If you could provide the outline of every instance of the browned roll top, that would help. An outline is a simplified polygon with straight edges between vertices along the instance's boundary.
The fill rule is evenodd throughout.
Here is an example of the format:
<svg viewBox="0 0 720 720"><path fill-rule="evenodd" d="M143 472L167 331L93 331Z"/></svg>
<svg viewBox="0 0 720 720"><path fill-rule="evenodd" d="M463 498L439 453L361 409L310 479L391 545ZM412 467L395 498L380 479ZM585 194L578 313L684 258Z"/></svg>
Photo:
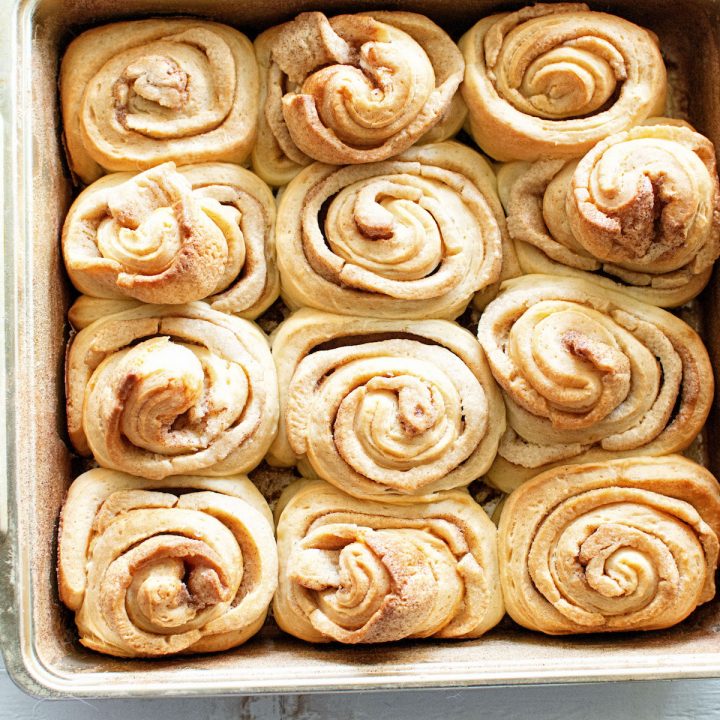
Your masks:
<svg viewBox="0 0 720 720"><path fill-rule="evenodd" d="M498 177L500 195L508 213L508 229L515 242L521 266L528 273L539 272L578 277L592 277L607 287L620 289L641 300L661 306L679 306L696 296L708 282L713 264L720 251L720 198L714 148L710 141L681 122L656 117L647 123L604 139L578 161L549 160L530 164L520 162L503 165Z"/></svg>
<svg viewBox="0 0 720 720"><path fill-rule="evenodd" d="M204 163L176 168L174 163L165 163L137 175L122 173L108 175L89 186L73 203L63 227L63 253L66 267L73 283L82 293L99 298L131 298L155 304L178 304L206 298L214 308L252 318L264 311L277 297L279 286L274 249L275 202L270 189L248 170L228 163Z"/></svg>
<svg viewBox="0 0 720 720"><path fill-rule="evenodd" d="M260 35L256 43L263 85L259 140L252 155L254 168L269 184L284 184L312 159L334 164L350 164L380 161L404 151L441 122L444 127L428 137L431 141L450 137L462 124L464 109L460 100L452 101L462 77L463 60L455 44L439 27L421 15L403 12L373 12L327 18L320 12L310 12Z"/></svg>

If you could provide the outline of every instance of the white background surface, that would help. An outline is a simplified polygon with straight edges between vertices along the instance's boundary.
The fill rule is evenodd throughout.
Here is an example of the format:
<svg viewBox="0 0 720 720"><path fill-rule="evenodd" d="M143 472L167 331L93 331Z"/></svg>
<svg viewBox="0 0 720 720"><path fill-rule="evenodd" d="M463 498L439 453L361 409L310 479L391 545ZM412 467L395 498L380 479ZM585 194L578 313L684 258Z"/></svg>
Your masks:
<svg viewBox="0 0 720 720"><path fill-rule="evenodd" d="M591 720L595 719L666 720L709 720L720 717L720 680L620 683L562 686L488 688L451 692L439 691L241 698L86 701L82 700L39 701L25 695L15 687L0 664L0 720L92 720L98 718L105 720L248 720L439 720L511 720L523 718L534 720Z"/></svg>

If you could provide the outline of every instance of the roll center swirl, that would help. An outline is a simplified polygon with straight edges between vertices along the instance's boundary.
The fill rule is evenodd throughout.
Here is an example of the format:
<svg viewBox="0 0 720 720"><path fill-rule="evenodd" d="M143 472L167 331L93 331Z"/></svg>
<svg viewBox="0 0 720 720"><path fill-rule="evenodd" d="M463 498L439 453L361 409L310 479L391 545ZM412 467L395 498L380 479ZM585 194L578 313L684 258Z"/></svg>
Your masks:
<svg viewBox="0 0 720 720"><path fill-rule="evenodd" d="M158 632L173 632L194 621L200 612L231 599L232 593L222 568L220 559L213 550L203 543L183 538L166 536L162 538L163 548L159 553L155 547L156 542L149 543L148 555L145 562L140 561L127 592L127 604L131 620L139 627Z"/></svg>
<svg viewBox="0 0 720 720"><path fill-rule="evenodd" d="M491 30L485 38L485 50L490 72L495 81L498 93L518 110L531 116L553 120L582 117L600 111L620 89L627 76L626 60L621 51L600 29L588 26L579 13L569 12L556 16L551 24L546 17L538 17L522 22L523 12L510 16Z"/></svg>
<svg viewBox="0 0 720 720"><path fill-rule="evenodd" d="M152 276L175 277L177 292L185 292L185 285L197 284L200 293L209 294L221 280L229 251L229 239L235 236L227 229L232 222L232 208L226 209L213 199L198 199L193 194L192 186L176 169L173 163L166 163L133 177L112 190L107 200L106 214L97 227L97 249L102 258L113 260L119 264L117 285L140 294L141 299L149 302L155 298L143 295L141 291L150 292L144 283L151 283ZM198 256L208 264L208 268L197 268L192 261Z"/></svg>
<svg viewBox="0 0 720 720"><path fill-rule="evenodd" d="M316 628L336 639L355 642L389 641L412 635L422 636L443 627L433 615L437 606L456 608L464 593L460 576L455 569L456 560L446 545L427 532L404 528L372 529L356 525L328 524L309 533L290 561L294 579L304 590L306 599L318 609L311 616L311 621Z"/></svg>
<svg viewBox="0 0 720 720"><path fill-rule="evenodd" d="M130 64L116 82L113 92L118 109L127 106L134 111L143 109L143 100L158 104L165 108L178 110L188 102L188 75L169 57L150 55Z"/></svg>
<svg viewBox="0 0 720 720"><path fill-rule="evenodd" d="M403 373L400 367L367 378L366 382L350 391L339 403L334 424L334 430L339 452L350 466L370 477L380 477L383 468L410 469L420 462L430 462L453 444L462 432L462 401L452 383L428 363L412 362L416 374ZM396 362L386 360L367 364L370 370L376 365L396 366Z"/></svg>
<svg viewBox="0 0 720 720"><path fill-rule="evenodd" d="M636 593L638 589L643 587L654 588L658 581L657 575L652 562L652 556L658 553L654 542L642 533L632 528L624 528L620 525L608 524L599 528L582 543L578 559L585 568L585 574L589 586L604 597L629 597Z"/></svg>
<svg viewBox="0 0 720 720"><path fill-rule="evenodd" d="M658 137L661 129L650 127L635 129L630 133L613 137L600 144L579 163L572 180L572 191L567 200L569 217L573 231L584 249L600 259L633 269L655 266L662 270L676 270L691 260L707 242L707 225L711 222L715 201L715 180L699 155L698 142L706 140L684 128L670 128L679 139Z"/></svg>
<svg viewBox="0 0 720 720"><path fill-rule="evenodd" d="M440 224L444 221L433 214L433 203L424 198L422 189L398 181L378 179L352 185L343 189L331 204L325 226L325 235L332 251L349 262L385 278L405 281L418 280L430 276L442 261L445 250Z"/></svg>
<svg viewBox="0 0 720 720"><path fill-rule="evenodd" d="M523 371L524 378L547 402L547 412L555 427L589 427L606 417L625 400L631 388L631 364L611 332L592 312L561 309L553 312L554 303L546 302L529 309L515 324L510 334L508 348L510 356Z"/></svg>
<svg viewBox="0 0 720 720"><path fill-rule="evenodd" d="M232 107L232 99L235 92L234 59L230 47L220 36L207 29L195 27L136 48L128 49L109 60L101 71L112 97L115 121L126 130L156 139L185 137L217 128L227 117ZM85 102L98 102L94 99Z"/></svg>

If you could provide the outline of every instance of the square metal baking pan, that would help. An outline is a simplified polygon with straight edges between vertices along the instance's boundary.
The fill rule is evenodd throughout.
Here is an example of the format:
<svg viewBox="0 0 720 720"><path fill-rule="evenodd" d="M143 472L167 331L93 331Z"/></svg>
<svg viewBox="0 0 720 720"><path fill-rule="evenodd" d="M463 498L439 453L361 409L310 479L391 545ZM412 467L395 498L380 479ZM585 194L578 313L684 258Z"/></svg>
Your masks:
<svg viewBox="0 0 720 720"><path fill-rule="evenodd" d="M70 295L60 256L59 230L71 198L71 180L63 160L56 83L60 55L68 41L85 27L120 19L167 14L190 14L229 23L250 34L308 8L337 12L383 6L368 0L341 3L298 0L199 0L129 0L121 5L113 0L21 0L0 0L0 143L4 162L0 183L4 199L4 271L0 278L5 353L0 354L0 433L7 452L0 460L0 638L7 668L17 683L37 696L144 696L356 690L619 679L707 677L720 675L720 600L709 603L673 630L643 634L554 638L527 632L507 622L479 640L462 642L423 641L372 647L314 647L282 635L270 626L248 644L225 654L150 661L120 660L88 652L76 640L72 620L58 601L55 578L56 523L63 496L74 474L66 442L63 385L64 348L67 337L66 312ZM614 0L594 7L618 13L653 29L671 52L670 78L688 78L687 111L694 124L720 147L720 4L719 0ZM499 6L490 0L400 0L391 6L426 13L456 34ZM720 284L716 276L699 301L706 321L703 333L716 367L720 367ZM711 469L720 470L719 439L712 422L708 429Z"/></svg>

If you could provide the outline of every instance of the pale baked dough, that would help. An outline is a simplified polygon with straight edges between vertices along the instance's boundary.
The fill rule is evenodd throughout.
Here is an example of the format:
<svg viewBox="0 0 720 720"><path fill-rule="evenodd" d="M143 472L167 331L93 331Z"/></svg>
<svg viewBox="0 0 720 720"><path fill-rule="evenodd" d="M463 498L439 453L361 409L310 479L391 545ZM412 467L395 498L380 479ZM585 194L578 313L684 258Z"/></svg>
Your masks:
<svg viewBox="0 0 720 720"><path fill-rule="evenodd" d="M275 201L270 189L249 170L227 163L204 163L176 168L174 163L165 163L139 174L117 173L103 177L84 190L72 205L64 224L62 242L65 265L72 282L81 293L100 298L134 298L147 303L178 304L207 298L212 308L254 319L270 306L279 294L279 279L275 261L274 240Z"/></svg>
<svg viewBox="0 0 720 720"><path fill-rule="evenodd" d="M83 33L70 44L63 58L60 73L60 91L66 148L71 169L80 180L87 184L109 171L139 171L167 161L185 164L212 161L226 161L241 164L249 155L256 136L259 92L258 68L251 43L243 34L228 26L196 19L163 18L116 23L95 28Z"/></svg>
<svg viewBox="0 0 720 720"><path fill-rule="evenodd" d="M481 347L470 333L449 320L391 321L339 316L303 308L283 322L272 337L272 351L278 369L281 403L280 431L268 457L272 464L289 466L299 461L301 472L322 478L354 496L391 502L413 502L423 498L430 499L439 491L466 485L487 471L496 454L498 441L505 427L502 398L487 365Z"/></svg>
<svg viewBox="0 0 720 720"><path fill-rule="evenodd" d="M514 241L522 269L527 273L543 273L592 278L603 285L626 292L639 300L664 307L680 306L696 296L708 282L714 261L720 253L720 196L713 143L682 122L665 118L653 118L649 123L612 136L599 143L579 161L547 160L530 164L520 161L503 165L498 172L499 193L508 214L507 227Z"/></svg>
<svg viewBox="0 0 720 720"><path fill-rule="evenodd" d="M166 480L148 480L109 470L93 469L78 477L71 485L61 514L58 551L58 585L60 598L74 613L82 645L99 652L122 657L148 657L225 650L243 643L261 628L277 584L277 553L271 511L261 494L245 476L210 478L179 476Z"/></svg>
<svg viewBox="0 0 720 720"><path fill-rule="evenodd" d="M456 45L441 28L424 16L415 13L374 11L329 18L319 12L302 13L294 20L263 32L255 41L261 81L261 105L258 141L253 150L253 168L269 185L284 185L313 159L334 164L366 163L383 160L399 153L418 141L431 142L443 141L458 132L465 118L465 107L457 90L463 76L464 62Z"/></svg>
<svg viewBox="0 0 720 720"><path fill-rule="evenodd" d="M466 65L462 93L468 107L469 130L481 149L499 161L579 157L608 135L624 130L651 116L663 114L667 88L666 72L656 37L648 31L626 20L604 13L590 11L587 5L579 3L537 4L515 12L492 15L481 20L462 37L459 43Z"/></svg>
<svg viewBox="0 0 720 720"><path fill-rule="evenodd" d="M702 467L677 455L660 458L632 458L556 468L537 476L512 493L505 503L500 520L498 540L501 582L508 614L525 628L554 634L649 630L667 628L683 620L699 605L714 598L720 524L720 488L714 477Z"/></svg>
<svg viewBox="0 0 720 720"><path fill-rule="evenodd" d="M515 260L507 234L503 211L498 199L494 174L488 163L477 153L459 143L449 142L414 147L392 160L372 164L337 167L316 163L299 173L283 191L279 204L276 242L283 298L291 308L308 306L343 314L390 318L454 318L463 312L475 292L491 288L504 272L512 273Z"/></svg>
<svg viewBox="0 0 720 720"><path fill-rule="evenodd" d="M530 275L505 283L496 299L489 304L479 321L478 335L493 373L504 392L508 429L500 443L498 456L486 479L505 492L552 465L640 455L658 456L685 450L701 431L712 404L714 382L710 359L700 337L684 322L668 312L586 280L537 275Z"/></svg>
<svg viewBox="0 0 720 720"><path fill-rule="evenodd" d="M407 638L477 638L497 624L504 613L498 578L495 525L464 490L440 493L433 503L398 506L354 499L320 480L304 480L286 490L276 510L278 525L279 582L273 605L274 617L281 629L310 643L334 641L351 644L395 641Z"/></svg>
<svg viewBox="0 0 720 720"><path fill-rule="evenodd" d="M180 305L141 305L99 318L82 329L72 340L67 355L66 376L68 432L76 450L82 455L92 455L101 466L155 479L182 474L217 476L246 472L260 463L275 435L278 421L278 400L276 375L266 336L254 323L213 310L203 302Z"/></svg>

